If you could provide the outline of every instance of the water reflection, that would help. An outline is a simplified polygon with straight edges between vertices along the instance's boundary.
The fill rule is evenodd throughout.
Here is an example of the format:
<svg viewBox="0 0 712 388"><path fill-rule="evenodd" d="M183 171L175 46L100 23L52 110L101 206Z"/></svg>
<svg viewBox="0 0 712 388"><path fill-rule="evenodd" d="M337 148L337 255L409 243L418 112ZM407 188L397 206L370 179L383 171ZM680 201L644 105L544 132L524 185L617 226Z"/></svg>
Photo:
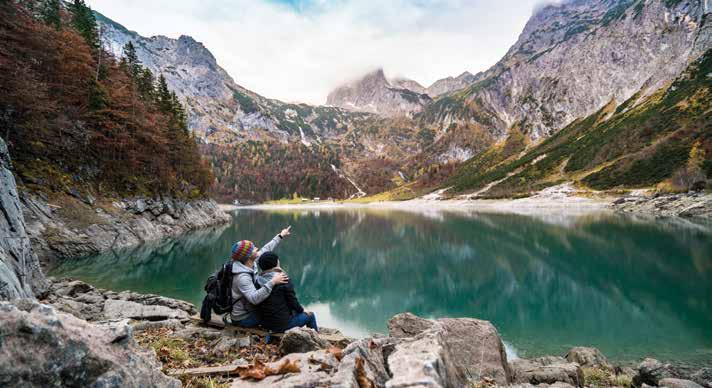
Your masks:
<svg viewBox="0 0 712 388"><path fill-rule="evenodd" d="M416 213L369 209L329 211L239 211L233 224L223 229L194 233L170 242L69 263L53 272L84 279L110 289L160 293L200 303L204 278L226 258L233 240L249 237L263 243L287 223L294 226L294 236L278 249L283 263L297 285L300 299L317 311L324 325L336 325L350 335L362 336L373 331L384 332L388 317L406 310L426 317L467 316L493 320L506 340L525 356L561 353L574 344L598 346L613 359L630 360L646 355L702 363L712 363L712 229L707 225L603 215L568 217L559 214L543 217L500 214L441 213L436 217Z"/></svg>

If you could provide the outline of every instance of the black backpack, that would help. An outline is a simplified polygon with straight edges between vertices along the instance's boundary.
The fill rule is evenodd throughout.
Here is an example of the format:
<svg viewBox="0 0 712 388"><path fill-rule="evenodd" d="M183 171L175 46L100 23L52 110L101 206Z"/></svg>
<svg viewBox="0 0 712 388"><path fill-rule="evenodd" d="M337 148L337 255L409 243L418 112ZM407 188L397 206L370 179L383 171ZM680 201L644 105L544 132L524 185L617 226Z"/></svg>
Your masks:
<svg viewBox="0 0 712 388"><path fill-rule="evenodd" d="M228 261L217 271L209 276L207 280L204 288L207 294L203 300L200 315L202 320L206 323L210 321L212 312L221 315L230 312L235 302L232 296L232 287L233 273L232 269L233 261Z"/></svg>

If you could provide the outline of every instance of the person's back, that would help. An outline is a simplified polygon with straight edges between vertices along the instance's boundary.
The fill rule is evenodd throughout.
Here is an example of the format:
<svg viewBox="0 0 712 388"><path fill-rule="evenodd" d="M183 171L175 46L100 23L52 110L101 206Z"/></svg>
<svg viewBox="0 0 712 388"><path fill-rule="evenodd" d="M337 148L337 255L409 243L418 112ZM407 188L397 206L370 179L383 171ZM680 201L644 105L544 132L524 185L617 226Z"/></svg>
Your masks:
<svg viewBox="0 0 712 388"><path fill-rule="evenodd" d="M305 325L313 329L318 330L315 317L313 313L305 313L298 300L292 283L289 281L286 283L275 286L269 296L257 306L261 324L266 329L276 332L283 332L291 328ZM278 256L272 252L267 252L260 257L259 266L263 271L257 279L257 282L259 286L269 283L274 276L283 272L278 266Z"/></svg>
<svg viewBox="0 0 712 388"><path fill-rule="evenodd" d="M257 306L261 324L264 328L276 332L284 332L288 327L291 317L304 311L297 298L291 281L274 287L270 295ZM264 272L257 278L260 287L270 281L275 274L281 272L280 268L275 268Z"/></svg>

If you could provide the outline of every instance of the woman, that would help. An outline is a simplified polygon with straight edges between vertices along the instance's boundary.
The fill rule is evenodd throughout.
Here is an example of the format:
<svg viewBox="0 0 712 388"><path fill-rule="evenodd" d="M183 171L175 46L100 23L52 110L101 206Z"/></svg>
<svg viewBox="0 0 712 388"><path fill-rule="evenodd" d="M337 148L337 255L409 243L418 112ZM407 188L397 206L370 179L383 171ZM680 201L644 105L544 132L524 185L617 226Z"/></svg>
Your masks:
<svg viewBox="0 0 712 388"><path fill-rule="evenodd" d="M232 270L233 274L232 287L232 294L234 303L230 317L233 324L248 328L257 327L260 323L255 306L265 300L271 292L274 286L287 283L289 279L284 273L276 275L267 283L258 290L255 286L255 274L259 257L264 252L273 251L282 240L291 234L291 226L284 229L260 250L252 241L243 240L233 244L231 257L233 261Z"/></svg>

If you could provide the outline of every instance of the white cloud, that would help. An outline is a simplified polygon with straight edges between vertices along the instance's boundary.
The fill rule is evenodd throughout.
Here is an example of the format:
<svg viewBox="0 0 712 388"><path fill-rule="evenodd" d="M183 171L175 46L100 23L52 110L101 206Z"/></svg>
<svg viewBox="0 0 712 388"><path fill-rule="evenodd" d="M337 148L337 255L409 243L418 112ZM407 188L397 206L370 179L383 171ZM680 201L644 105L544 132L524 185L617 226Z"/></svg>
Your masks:
<svg viewBox="0 0 712 388"><path fill-rule="evenodd" d="M319 104L324 102L329 91L340 84L381 66L389 77L402 76L412 78L426 86L440 78L457 75L466 70L473 73L484 70L496 62L516 40L538 0L315 0L308 6L294 7L266 0L207 0L203 1L179 0L87 0L93 8L144 36L163 35L174 37L189 35L205 44L236 82L266 97Z"/></svg>

